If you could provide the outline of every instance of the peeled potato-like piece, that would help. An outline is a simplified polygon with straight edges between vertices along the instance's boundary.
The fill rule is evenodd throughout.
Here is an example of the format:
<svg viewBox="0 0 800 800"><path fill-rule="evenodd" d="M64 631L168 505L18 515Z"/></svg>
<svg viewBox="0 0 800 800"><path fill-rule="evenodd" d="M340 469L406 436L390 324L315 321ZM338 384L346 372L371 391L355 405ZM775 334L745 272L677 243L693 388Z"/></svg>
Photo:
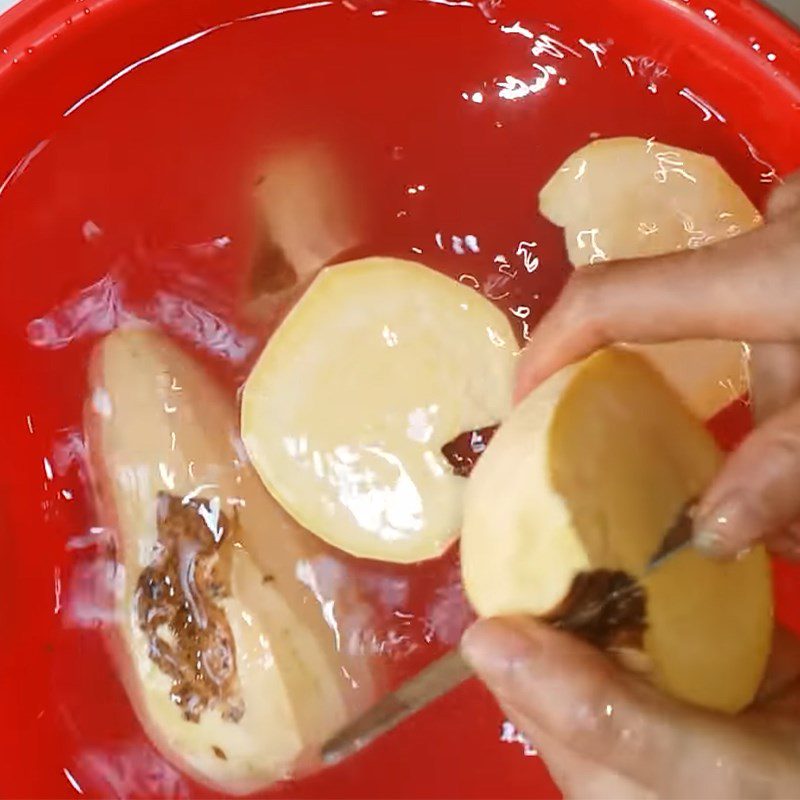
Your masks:
<svg viewBox="0 0 800 800"><path fill-rule="evenodd" d="M281 249L287 262L292 265L299 279L310 276L337 254L354 246L361 232L359 213L353 196L355 192L348 178L347 169L335 152L320 142L285 148L273 154L263 167L261 180L256 188L256 197L267 234L272 242Z"/></svg>
<svg viewBox="0 0 800 800"><path fill-rule="evenodd" d="M706 707L734 712L751 702L765 667L772 631L770 574L766 555L760 546L735 563L712 562L687 549L674 555L665 564L649 573L646 568L681 509L705 490L722 458L711 436L651 366L637 354L611 348L553 376L521 403L498 431L472 473L467 490L461 544L461 557L465 591L481 616L512 614L553 615L569 596L576 578L600 571L626 573L645 593L646 612L643 645L653 680L674 696Z"/></svg>
<svg viewBox="0 0 800 800"><path fill-rule="evenodd" d="M569 156L540 193L540 211L551 221L563 228L570 261L577 267L602 262L661 255L681 250L699 248L749 231L761 224L761 215L714 158L650 140L631 137L596 140ZM748 390L746 349L741 343L717 341L690 341L634 347L646 355L683 397L693 411L707 419Z"/></svg>
<svg viewBox="0 0 800 800"><path fill-rule="evenodd" d="M199 365L163 336L146 327L116 330L99 344L92 363L85 427L100 515L116 533L121 582L115 601L119 622L114 644L121 675L140 721L154 744L179 766L207 785L232 793L248 793L313 766L308 754L373 697L373 679L361 657L338 649L337 632L327 625L320 603L345 605L359 600L344 593L324 598L314 580L315 560L322 550L317 540L301 528L271 499L252 468L237 436L236 409Z"/></svg>
<svg viewBox="0 0 800 800"><path fill-rule="evenodd" d="M352 177L337 152L321 142L307 142L284 147L272 153L261 169L255 192L259 226L259 240L250 274L249 299L245 310L250 317L263 320L278 319L285 305L291 303L322 267L344 251L354 248L363 234L364 214Z"/></svg>
<svg viewBox="0 0 800 800"><path fill-rule="evenodd" d="M439 556L455 538L460 524L464 479L455 475L440 449L461 433L501 421L510 409L515 337L506 317L488 301L462 285L420 264L388 258L370 258L329 268L321 272L267 344L245 385L242 403L242 437L251 459L270 492L296 520L330 544L357 556L395 562L412 562Z"/></svg>

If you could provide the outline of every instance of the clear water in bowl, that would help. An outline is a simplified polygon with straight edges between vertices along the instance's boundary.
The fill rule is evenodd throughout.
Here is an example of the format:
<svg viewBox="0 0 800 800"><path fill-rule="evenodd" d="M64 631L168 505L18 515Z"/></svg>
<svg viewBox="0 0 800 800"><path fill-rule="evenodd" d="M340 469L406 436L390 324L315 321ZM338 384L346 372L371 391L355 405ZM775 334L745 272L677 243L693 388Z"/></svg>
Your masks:
<svg viewBox="0 0 800 800"><path fill-rule="evenodd" d="M523 343L570 273L560 231L538 215L537 192L566 155L592 138L629 133L713 153L757 203L776 179L776 170L755 143L759 137L695 88L679 43L655 24L635 42L618 39L598 21L584 24L580 12L542 2L505 4L444 2L398 5L311 3L299 10L268 9L233 19L228 3L208 3L206 22L73 102L57 128L33 146L1 191L0 258L8 266L4 290L16 299L4 322L10 346L24 350L27 367L9 400L21 425L8 435L19 460L2 466L15 549L29 569L8 576L18 610L11 624L20 632L33 619L19 671L21 719L42 740L50 791L123 796L213 796L167 762L147 740L132 711L107 648L114 580L115 534L100 523L88 486L82 418L89 356L98 339L128 319L145 319L181 343L207 367L232 401L271 331L316 268L348 258L376 254L418 259L484 294L506 313ZM387 739L334 771L271 789L270 796L523 796L535 786L542 796L555 793L542 768L477 683L469 683ZM367 608L332 608L329 624L356 632L355 645L391 687L455 645L472 616L460 588L457 547L436 560L407 567L360 561L330 550L317 566L333 579L357 583ZM717 423L729 440L747 423L736 410ZM438 775L411 775L404 763L424 763L435 749ZM264 202L279 208L266 222ZM14 495L20 483L42 487ZM281 201L284 185L298 195Z"/></svg>

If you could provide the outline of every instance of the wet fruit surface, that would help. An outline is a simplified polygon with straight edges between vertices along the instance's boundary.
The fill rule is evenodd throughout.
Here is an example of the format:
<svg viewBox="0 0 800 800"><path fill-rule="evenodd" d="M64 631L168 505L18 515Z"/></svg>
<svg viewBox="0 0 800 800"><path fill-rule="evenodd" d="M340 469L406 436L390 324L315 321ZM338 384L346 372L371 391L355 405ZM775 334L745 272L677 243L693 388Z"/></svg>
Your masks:
<svg viewBox="0 0 800 800"><path fill-rule="evenodd" d="M210 796L163 760L140 729L104 644L113 540L97 523L88 501L80 425L89 354L98 337L132 314L153 321L201 359L225 384L232 400L274 323L274 314L247 314L254 289L284 289L291 279L253 280L253 264L267 253L254 195L264 160L281 148L321 144L338 163L362 227L356 240L344 238L349 257L377 254L422 260L484 293L508 314L521 338L527 336L570 273L561 232L538 216L537 193L564 157L595 136L635 135L712 153L760 208L777 175L798 166L800 47L775 23L741 2L689 3L679 12L667 3L524 2L318 2L287 10L265 0L195 0L68 3L32 0L0 22L0 265L4 308L0 357L10 379L3 397L6 456L0 466L0 495L5 521L2 596L4 707L2 794L21 796ZM556 796L541 764L501 738L501 716L480 686L469 683L370 749L332 771L272 790L275 797ZM471 616L461 596L455 554L419 567L359 563L358 582L381 621L365 630L365 643L398 681L453 645ZM782 617L798 623L792 573L781 565L778 595ZM728 411L715 425L726 441L734 441L747 424L741 411Z"/></svg>

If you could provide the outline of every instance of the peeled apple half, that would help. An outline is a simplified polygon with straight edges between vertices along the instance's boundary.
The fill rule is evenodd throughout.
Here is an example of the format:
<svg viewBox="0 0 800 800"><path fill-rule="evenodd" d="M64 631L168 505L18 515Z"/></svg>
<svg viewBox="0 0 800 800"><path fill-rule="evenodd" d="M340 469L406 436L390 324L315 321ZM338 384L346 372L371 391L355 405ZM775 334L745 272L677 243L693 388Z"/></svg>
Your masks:
<svg viewBox="0 0 800 800"><path fill-rule="evenodd" d="M440 449L460 434L500 422L510 410L516 340L505 315L472 290L420 264L389 258L370 258L326 268L317 277L268 342L245 385L242 402L242 437L251 459L270 492L296 520L330 544L356 556L395 562L415 562L440 555L456 537L460 525L464 478L457 476Z"/></svg>
<svg viewBox="0 0 800 800"><path fill-rule="evenodd" d="M480 615L529 614L552 619L564 610L579 588L585 602L605 602L605 596L592 597L591 586L596 577L599 592L607 592L609 574L623 590L639 594L644 603L631 605L632 618L626 618L624 602L617 610L616 625L625 649L641 649L651 680L676 697L712 709L735 712L751 702L761 679L770 647L772 626L770 570L765 552L759 547L733 563L713 562L686 548L652 571L645 569L678 514L706 488L722 457L709 433L644 358L626 350L609 349L555 375L524 400L500 428L473 471L468 486L461 543L461 558L465 592Z"/></svg>
<svg viewBox="0 0 800 800"><path fill-rule="evenodd" d="M540 193L541 214L563 228L569 257L575 268L602 262L662 255L681 250L698 248L750 231L763 222L757 210L714 158L670 145L634 137L597 140L571 154ZM649 358L700 417L709 418L748 390L746 349L741 343L717 341L689 341L635 347Z"/></svg>
<svg viewBox="0 0 800 800"><path fill-rule="evenodd" d="M113 641L120 672L137 715L151 740L167 757L202 782L224 792L249 793L311 766L310 752L373 697L373 680L361 658L337 649L337 633L327 626L320 603L336 601L338 610L358 599L344 594L321 598L313 577L319 542L290 519L268 494L249 464L237 435L235 408L201 367L165 337L148 328L126 328L111 333L98 346L92 362L85 426L100 515L116 534L119 585L115 601L119 624Z"/></svg>

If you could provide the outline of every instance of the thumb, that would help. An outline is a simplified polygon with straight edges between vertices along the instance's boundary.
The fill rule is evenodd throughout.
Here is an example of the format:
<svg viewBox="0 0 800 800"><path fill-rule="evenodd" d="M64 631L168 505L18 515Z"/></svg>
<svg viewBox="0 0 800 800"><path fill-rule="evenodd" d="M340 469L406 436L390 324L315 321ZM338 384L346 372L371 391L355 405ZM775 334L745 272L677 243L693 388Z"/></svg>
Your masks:
<svg viewBox="0 0 800 800"><path fill-rule="evenodd" d="M800 518L800 492L796 489L800 483L800 404L797 403L771 417L751 434L729 458L702 500L695 515L695 545L711 556L732 557L758 541L786 532L785 540L794 541L800 533L797 523Z"/></svg>
<svg viewBox="0 0 800 800"><path fill-rule="evenodd" d="M534 741L542 735L586 759L606 767L644 786L664 787L672 784L688 737L701 726L694 719L696 712L672 702L619 669L605 655L573 637L526 618L480 620L468 630L461 643L464 655L507 713Z"/></svg>

